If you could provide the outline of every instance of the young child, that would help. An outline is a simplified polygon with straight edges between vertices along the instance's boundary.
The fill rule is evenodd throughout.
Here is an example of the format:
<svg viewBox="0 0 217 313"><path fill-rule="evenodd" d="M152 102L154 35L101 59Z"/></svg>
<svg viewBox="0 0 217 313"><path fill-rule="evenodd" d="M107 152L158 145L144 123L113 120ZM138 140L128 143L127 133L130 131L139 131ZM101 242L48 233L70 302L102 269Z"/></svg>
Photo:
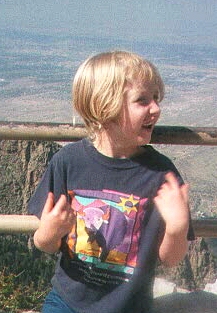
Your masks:
<svg viewBox="0 0 217 313"><path fill-rule="evenodd" d="M153 279L157 258L167 266L174 266L186 255L189 240L193 239L192 228L189 222L188 186L184 184L178 172L172 162L149 145L153 129L160 115L159 103L164 97L164 85L156 67L136 54L120 51L99 54L86 60L79 68L75 76L73 86L73 105L83 119L90 134L89 138L64 146L52 159L35 193L29 203L29 212L40 217L40 225L34 236L34 241L37 248L48 253L61 252L52 282L53 288L46 298L42 313L144 313L151 312Z"/></svg>

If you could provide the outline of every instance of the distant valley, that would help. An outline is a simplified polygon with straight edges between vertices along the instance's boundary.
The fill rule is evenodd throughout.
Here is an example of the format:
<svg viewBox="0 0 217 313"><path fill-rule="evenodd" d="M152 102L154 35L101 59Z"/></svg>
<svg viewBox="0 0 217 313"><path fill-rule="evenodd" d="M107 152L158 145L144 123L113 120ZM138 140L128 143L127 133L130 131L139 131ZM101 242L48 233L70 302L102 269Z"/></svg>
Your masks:
<svg viewBox="0 0 217 313"><path fill-rule="evenodd" d="M190 45L165 45L146 42L126 41L118 41L99 38L94 38L42 35L25 32L9 32L0 30L2 41L0 48L0 121L30 121L70 123L76 114L72 109L71 100L71 82L77 66L88 56L102 51L118 49L131 50L143 55L157 65L166 85L166 96L161 105L162 113L159 125L173 125L213 127L217 126L217 95L216 91L217 83L217 49ZM179 146L158 146L157 148L172 158L186 181L190 182L191 190L191 203L192 211L195 216L217 216L217 147ZM79 117L75 117L75 121L79 121Z"/></svg>

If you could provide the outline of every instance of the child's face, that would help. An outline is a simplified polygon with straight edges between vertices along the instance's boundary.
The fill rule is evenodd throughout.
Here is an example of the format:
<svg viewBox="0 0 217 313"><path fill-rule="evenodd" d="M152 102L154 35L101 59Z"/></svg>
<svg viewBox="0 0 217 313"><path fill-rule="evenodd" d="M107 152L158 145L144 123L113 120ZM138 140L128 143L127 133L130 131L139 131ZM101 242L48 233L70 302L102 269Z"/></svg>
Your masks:
<svg viewBox="0 0 217 313"><path fill-rule="evenodd" d="M158 103L158 88L154 84L150 83L143 83L139 81L134 82L126 86L126 91L124 101L118 121L112 123L109 128L113 137L113 141L115 137L117 142L122 145L125 150L128 149L132 153L137 150L139 146L149 143L151 139L151 135L154 127L159 118L160 114L160 109Z"/></svg>

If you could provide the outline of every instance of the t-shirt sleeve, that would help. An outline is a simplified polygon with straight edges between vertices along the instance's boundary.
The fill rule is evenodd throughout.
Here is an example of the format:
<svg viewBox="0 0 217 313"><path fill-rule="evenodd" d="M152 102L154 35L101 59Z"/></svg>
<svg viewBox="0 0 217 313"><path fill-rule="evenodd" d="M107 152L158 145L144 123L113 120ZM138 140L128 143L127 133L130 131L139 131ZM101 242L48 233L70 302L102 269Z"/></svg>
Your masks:
<svg viewBox="0 0 217 313"><path fill-rule="evenodd" d="M64 168L62 164L61 160L59 160L58 156L55 155L50 162L48 166L48 167L43 175L41 180L38 185L28 204L27 208L29 213L35 215L39 218L40 218L41 214L47 198L49 192L53 192L54 193L55 201L56 202L59 198L61 194L67 194L66 191L66 184L64 178Z"/></svg>

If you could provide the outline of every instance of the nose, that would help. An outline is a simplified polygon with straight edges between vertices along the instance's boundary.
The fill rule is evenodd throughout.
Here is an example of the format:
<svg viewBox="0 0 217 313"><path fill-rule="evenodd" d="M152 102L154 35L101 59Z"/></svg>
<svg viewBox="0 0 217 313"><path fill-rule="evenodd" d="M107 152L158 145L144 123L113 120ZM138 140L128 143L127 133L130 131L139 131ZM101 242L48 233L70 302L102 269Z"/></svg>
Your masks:
<svg viewBox="0 0 217 313"><path fill-rule="evenodd" d="M160 109L159 104L154 100L152 100L150 104L150 109L149 111L151 115L159 115L161 110Z"/></svg>

